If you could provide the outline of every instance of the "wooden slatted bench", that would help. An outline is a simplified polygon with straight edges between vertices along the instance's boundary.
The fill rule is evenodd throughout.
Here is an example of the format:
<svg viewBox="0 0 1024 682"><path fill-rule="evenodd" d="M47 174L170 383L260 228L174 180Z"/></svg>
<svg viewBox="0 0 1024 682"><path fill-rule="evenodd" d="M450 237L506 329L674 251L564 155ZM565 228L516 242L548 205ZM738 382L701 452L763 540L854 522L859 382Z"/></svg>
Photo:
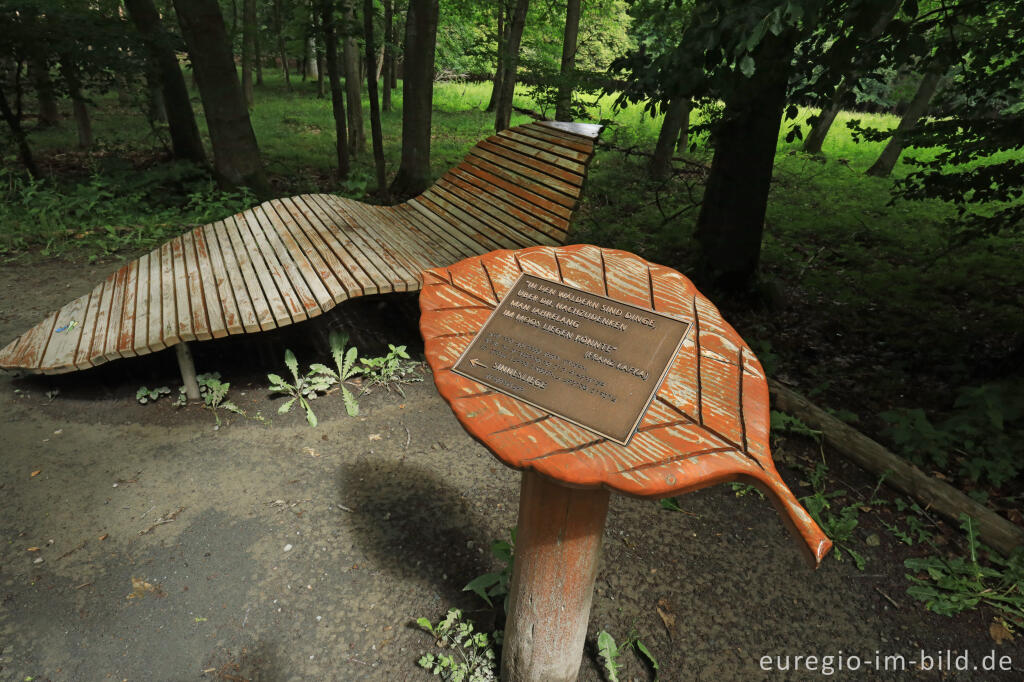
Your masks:
<svg viewBox="0 0 1024 682"><path fill-rule="evenodd" d="M499 133L478 143L463 160L421 195L396 206L377 206L323 193L272 200L233 216L189 231L118 269L88 293L68 303L0 350L0 368L55 374L87 369L105 362L176 347L186 382L193 373L186 343L276 328L317 316L345 300L362 295L420 290L423 271L494 250L564 243L601 127L589 124L534 122Z"/></svg>

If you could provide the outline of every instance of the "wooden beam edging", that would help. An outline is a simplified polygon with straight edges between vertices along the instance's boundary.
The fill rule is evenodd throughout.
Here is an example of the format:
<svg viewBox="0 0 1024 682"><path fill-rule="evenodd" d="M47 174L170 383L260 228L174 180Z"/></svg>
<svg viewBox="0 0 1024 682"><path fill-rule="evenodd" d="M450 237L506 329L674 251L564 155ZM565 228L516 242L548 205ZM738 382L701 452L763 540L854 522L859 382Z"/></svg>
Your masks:
<svg viewBox="0 0 1024 682"><path fill-rule="evenodd" d="M774 409L794 415L812 428L821 431L825 442L846 457L872 473L885 476L886 483L910 495L926 506L951 520L958 521L960 513L965 513L972 518L982 542L1008 557L1016 548L1024 546L1024 530L977 502L947 483L929 476L915 466L810 402L807 398L773 380L768 381Z"/></svg>

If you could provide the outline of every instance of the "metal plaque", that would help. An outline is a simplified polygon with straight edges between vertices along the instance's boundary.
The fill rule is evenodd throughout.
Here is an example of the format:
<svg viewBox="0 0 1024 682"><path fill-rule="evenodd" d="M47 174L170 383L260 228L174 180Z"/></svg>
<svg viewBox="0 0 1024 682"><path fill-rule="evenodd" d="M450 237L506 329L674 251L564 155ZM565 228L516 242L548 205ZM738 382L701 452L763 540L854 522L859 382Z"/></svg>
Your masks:
<svg viewBox="0 0 1024 682"><path fill-rule="evenodd" d="M524 273L495 309L455 365L452 371L624 445L628 444L682 344L690 324L653 311Z"/></svg>

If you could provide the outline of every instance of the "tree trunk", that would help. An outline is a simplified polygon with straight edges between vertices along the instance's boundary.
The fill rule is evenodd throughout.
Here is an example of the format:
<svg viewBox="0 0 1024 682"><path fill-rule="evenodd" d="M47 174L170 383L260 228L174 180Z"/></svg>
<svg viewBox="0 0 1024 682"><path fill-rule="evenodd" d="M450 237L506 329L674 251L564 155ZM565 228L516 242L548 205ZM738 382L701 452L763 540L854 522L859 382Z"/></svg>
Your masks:
<svg viewBox="0 0 1024 682"><path fill-rule="evenodd" d="M669 102L660 131L654 153L648 167L648 175L653 180L664 180L669 174L673 154L684 120L689 114L689 99L684 97L676 97Z"/></svg>
<svg viewBox="0 0 1024 682"><path fill-rule="evenodd" d="M803 151L809 154L821 154L823 143L834 121L841 109L841 103L849 89L848 81L844 80L837 89L828 105L822 109L804 142Z"/></svg>
<svg viewBox="0 0 1024 682"><path fill-rule="evenodd" d="M501 87L495 111L495 131L499 132L508 128L510 124L517 73L521 40L529 4L529 0L516 0L502 61L504 65Z"/></svg>
<svg viewBox="0 0 1024 682"><path fill-rule="evenodd" d="M581 7L581 0L568 0L561 61L560 74L557 94L555 120L560 121L573 121L572 110L572 98L575 82L575 59Z"/></svg>
<svg viewBox="0 0 1024 682"><path fill-rule="evenodd" d="M692 101L687 98L683 104L684 112L681 118L681 122L676 148L677 152L682 153L687 153L689 145L688 139L690 116L692 108Z"/></svg>
<svg viewBox="0 0 1024 682"><path fill-rule="evenodd" d="M877 160L867 171L868 176L885 177L890 174L901 154L905 144L905 134L913 129L920 118L926 114L931 100L937 89L942 76L941 72L932 70L925 73L912 100L908 106L891 138Z"/></svg>
<svg viewBox="0 0 1024 682"><path fill-rule="evenodd" d="M273 0L273 12L275 27L275 31L277 35L278 50L281 61L286 87L289 93L292 89L290 78L289 65L284 34L283 21L281 14L281 0Z"/></svg>
<svg viewBox="0 0 1024 682"><path fill-rule="evenodd" d="M61 56L61 69L69 95L72 101L73 115L75 121L79 147L84 149L92 146L93 138L90 117L81 90L81 85L77 70L77 66L69 55L65 54Z"/></svg>
<svg viewBox="0 0 1024 682"><path fill-rule="evenodd" d="M143 38L148 51L148 57L157 76L162 94L172 146L174 158L190 160L200 165L206 165L205 153L186 85L177 56L171 46L157 10L152 0L126 0L125 5L130 18Z"/></svg>
<svg viewBox="0 0 1024 682"><path fill-rule="evenodd" d="M495 72L490 99L486 108L485 112L495 112L500 95L504 73L504 52L508 39L508 31L510 24L506 19L506 0L500 0L496 3L497 11L497 49L495 65Z"/></svg>
<svg viewBox="0 0 1024 682"><path fill-rule="evenodd" d="M332 106L336 135L336 150L338 165L338 178L343 180L347 178L350 170L349 151L346 137L346 121L344 95L340 81L337 51L337 37L334 18L335 0L322 0L321 14L326 46L326 64L331 93Z"/></svg>
<svg viewBox="0 0 1024 682"><path fill-rule="evenodd" d="M394 0L384 0L384 51L382 65L383 82L382 105L383 110L389 112L393 110L391 87L391 80L394 67Z"/></svg>
<svg viewBox="0 0 1024 682"><path fill-rule="evenodd" d="M258 10L257 6L256 21L256 26L253 34L254 60L256 76L256 85L261 87L264 83L263 76L261 43L260 39Z"/></svg>
<svg viewBox="0 0 1024 682"><path fill-rule="evenodd" d="M402 150L400 167L390 189L392 195L409 196L421 193L428 187L430 172L430 142L434 69L434 60L438 19L438 0L410 0L406 21L402 120Z"/></svg>
<svg viewBox="0 0 1024 682"><path fill-rule="evenodd" d="M151 123L167 124L167 112L164 97L161 89L158 75L155 73L147 74L148 110L148 116Z"/></svg>
<svg viewBox="0 0 1024 682"><path fill-rule="evenodd" d="M356 27L355 0L343 0L343 8L345 32L342 39L346 98L348 121L348 137L350 156L354 159L366 151L366 137L363 122L361 98L361 77L358 47L355 34Z"/></svg>
<svg viewBox="0 0 1024 682"><path fill-rule="evenodd" d="M213 149L215 172L222 185L232 188L247 186L263 197L271 193L259 157L259 151L235 68L233 56L217 0L173 0L198 83Z"/></svg>
<svg viewBox="0 0 1024 682"><path fill-rule="evenodd" d="M305 62L304 78L315 79L319 77L319 73L317 55L318 51L315 43L315 39L312 35L307 38Z"/></svg>
<svg viewBox="0 0 1024 682"><path fill-rule="evenodd" d="M3 89L3 80L0 78L0 114L9 128L18 148L19 157L26 170L32 178L40 178L39 168L35 164L27 138L21 125L20 117L11 110L6 94Z"/></svg>
<svg viewBox="0 0 1024 682"><path fill-rule="evenodd" d="M31 59L29 63L29 75L36 93L39 106L38 119L39 127L51 127L59 124L59 110L52 80L49 71L49 67L44 59Z"/></svg>
<svg viewBox="0 0 1024 682"><path fill-rule="evenodd" d="M252 108L254 103L253 88L253 62L255 35L255 0L243 0L242 52L241 59L241 79L244 96L247 107Z"/></svg>
<svg viewBox="0 0 1024 682"><path fill-rule="evenodd" d="M384 157L380 111L376 70L367 66L367 84L370 107L371 131L377 183L377 191L381 199L386 200L387 187L385 173L385 161ZM374 32L374 15L373 0L364 0L363 10L364 18L364 27L365 53L368 66L374 60L376 51Z"/></svg>
<svg viewBox="0 0 1024 682"><path fill-rule="evenodd" d="M790 61L794 43L791 35L776 36L768 32L754 53L756 70L751 78L743 78L737 70L733 92L727 97L724 118L715 131L715 151L706 186L696 231L700 252L700 275L704 281L725 290L742 291L752 285L759 258L765 213L787 88Z"/></svg>

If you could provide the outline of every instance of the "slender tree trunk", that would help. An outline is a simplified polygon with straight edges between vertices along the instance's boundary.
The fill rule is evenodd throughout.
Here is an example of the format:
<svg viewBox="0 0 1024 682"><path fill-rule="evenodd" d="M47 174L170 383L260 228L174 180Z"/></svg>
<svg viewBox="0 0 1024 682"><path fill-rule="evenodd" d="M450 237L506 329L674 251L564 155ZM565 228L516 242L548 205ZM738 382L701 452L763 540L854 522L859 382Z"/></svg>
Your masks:
<svg viewBox="0 0 1024 682"><path fill-rule="evenodd" d="M275 31L277 35L278 50L280 57L287 90L290 92L292 88L290 79L289 62L286 47L286 43L284 34L283 21L281 13L281 0L273 0L273 15L275 27Z"/></svg>
<svg viewBox="0 0 1024 682"><path fill-rule="evenodd" d="M71 57L66 54L61 56L61 67L69 95L72 101L73 115L76 125L78 146L84 149L92 146L93 138L91 123L87 106L82 93L76 65Z"/></svg>
<svg viewBox="0 0 1024 682"><path fill-rule="evenodd" d="M663 121L653 156L648 167L648 175L653 180L661 180L667 177L671 168L671 161L684 119L689 114L689 99L684 97L675 97L669 103Z"/></svg>
<svg viewBox="0 0 1024 682"><path fill-rule="evenodd" d="M258 10L257 5L256 26L253 35L254 55L254 59L256 75L256 85L261 87L264 83L263 78L263 71L262 54L259 27Z"/></svg>
<svg viewBox="0 0 1024 682"><path fill-rule="evenodd" d="M496 3L497 13L497 49L495 65L495 72L490 99L485 109L486 112L495 112L501 91L505 65L503 57L508 39L508 30L511 23L506 20L507 6L507 0L500 0Z"/></svg>
<svg viewBox="0 0 1024 682"><path fill-rule="evenodd" d="M147 75L148 109L148 116L151 123L161 123L166 124L168 120L164 96L161 89L158 75L155 72Z"/></svg>
<svg viewBox="0 0 1024 682"><path fill-rule="evenodd" d="M357 25L354 4L356 0L343 0L344 27L343 42L343 57L348 124L348 138L350 155L353 159L366 152L366 138L363 121L361 97L361 78L359 52L355 33Z"/></svg>
<svg viewBox="0 0 1024 682"><path fill-rule="evenodd" d="M344 95L340 81L337 48L337 37L334 13L335 7L335 0L322 0L321 9L321 19L324 31L326 47L326 68L330 84L333 116L335 121L336 141L336 150L338 165L338 179L347 179L350 170L349 151L346 136L346 121Z"/></svg>
<svg viewBox="0 0 1024 682"><path fill-rule="evenodd" d="M391 87L392 72L394 68L394 0L384 0L384 50L382 64L383 83L382 106L383 110L389 112L393 110Z"/></svg>
<svg viewBox="0 0 1024 682"><path fill-rule="evenodd" d="M517 71L521 41L529 5L529 0L517 0L513 11L509 33L502 60L504 65L501 88L495 111L495 130L499 132L509 127L513 105L514 90L517 78Z"/></svg>
<svg viewBox="0 0 1024 682"><path fill-rule="evenodd" d="M377 191L386 202L387 187L385 173L385 164L382 135L381 118L376 70L367 66L367 85L370 108L371 132L377 182ZM363 0L365 53L368 64L372 64L376 51L374 32L374 13L373 0Z"/></svg>
<svg viewBox="0 0 1024 682"><path fill-rule="evenodd" d="M40 174L33 157L27 138L21 125L20 116L12 111L3 88L3 81L0 79L0 114L9 128L18 148L19 157L28 174L34 178L39 178Z"/></svg>
<svg viewBox="0 0 1024 682"><path fill-rule="evenodd" d="M877 160L867 171L868 176L885 177L889 175L900 157L905 144L905 135L915 127L919 119L926 114L931 100L937 89L942 76L941 72L934 70L929 70L923 77L913 98L909 104L891 138Z"/></svg>
<svg viewBox="0 0 1024 682"><path fill-rule="evenodd" d="M314 79L319 77L318 58L317 60L318 49L316 45L314 36L310 35L307 40L306 49L306 65L304 73L304 78Z"/></svg>
<svg viewBox="0 0 1024 682"><path fill-rule="evenodd" d="M187 44L199 88L213 149L215 171L222 185L229 187L248 186L262 197L271 193L261 164L256 138L252 128L235 67L233 56L217 0L174 0L183 36Z"/></svg>
<svg viewBox="0 0 1024 682"><path fill-rule="evenodd" d="M323 47L321 46L317 48L316 55L316 60L318 73L317 78L317 92L318 98L323 98L325 95L325 56Z"/></svg>
<svg viewBox="0 0 1024 682"><path fill-rule="evenodd" d="M162 94L172 146L174 158L190 160L200 165L206 165L205 153L187 88L177 56L171 46L157 10L152 0L125 0L125 5L131 20L145 41L149 59L157 76Z"/></svg>
<svg viewBox="0 0 1024 682"><path fill-rule="evenodd" d="M53 84L46 61L40 58L34 58L29 61L29 75L36 93L39 106L38 121L40 127L49 127L59 125L59 110Z"/></svg>
<svg viewBox="0 0 1024 682"><path fill-rule="evenodd" d="M828 105L822 109L804 142L803 151L809 154L820 154L825 139L841 108L843 98L849 90L848 81L844 80L837 89Z"/></svg>
<svg viewBox="0 0 1024 682"><path fill-rule="evenodd" d="M252 108L254 103L253 84L253 58L255 50L255 0L243 0L243 11L241 71L241 77L242 87L247 107Z"/></svg>
<svg viewBox="0 0 1024 682"><path fill-rule="evenodd" d="M700 251L700 275L705 282L726 290L739 291L747 289L753 282L759 258L767 202L786 93L794 40L790 33L777 36L768 32L754 53L757 68L751 79L736 75L738 81L726 102L724 118L716 130L714 139L715 151L698 220L696 235Z"/></svg>
<svg viewBox="0 0 1024 682"><path fill-rule="evenodd" d="M688 140L690 116L692 108L692 102L689 98L685 98L683 104L684 112L681 118L681 122L676 147L677 152L682 153L687 153L689 144Z"/></svg>
<svg viewBox="0 0 1024 682"><path fill-rule="evenodd" d="M568 0L559 80L557 96L555 117L557 121L572 121L572 98L575 82L575 61L581 6L581 0Z"/></svg>
<svg viewBox="0 0 1024 682"><path fill-rule="evenodd" d="M402 150L400 167L390 189L392 195L407 196L422 193L428 186L430 171L430 141L435 50L439 8L438 0L410 0L406 20L402 120Z"/></svg>

